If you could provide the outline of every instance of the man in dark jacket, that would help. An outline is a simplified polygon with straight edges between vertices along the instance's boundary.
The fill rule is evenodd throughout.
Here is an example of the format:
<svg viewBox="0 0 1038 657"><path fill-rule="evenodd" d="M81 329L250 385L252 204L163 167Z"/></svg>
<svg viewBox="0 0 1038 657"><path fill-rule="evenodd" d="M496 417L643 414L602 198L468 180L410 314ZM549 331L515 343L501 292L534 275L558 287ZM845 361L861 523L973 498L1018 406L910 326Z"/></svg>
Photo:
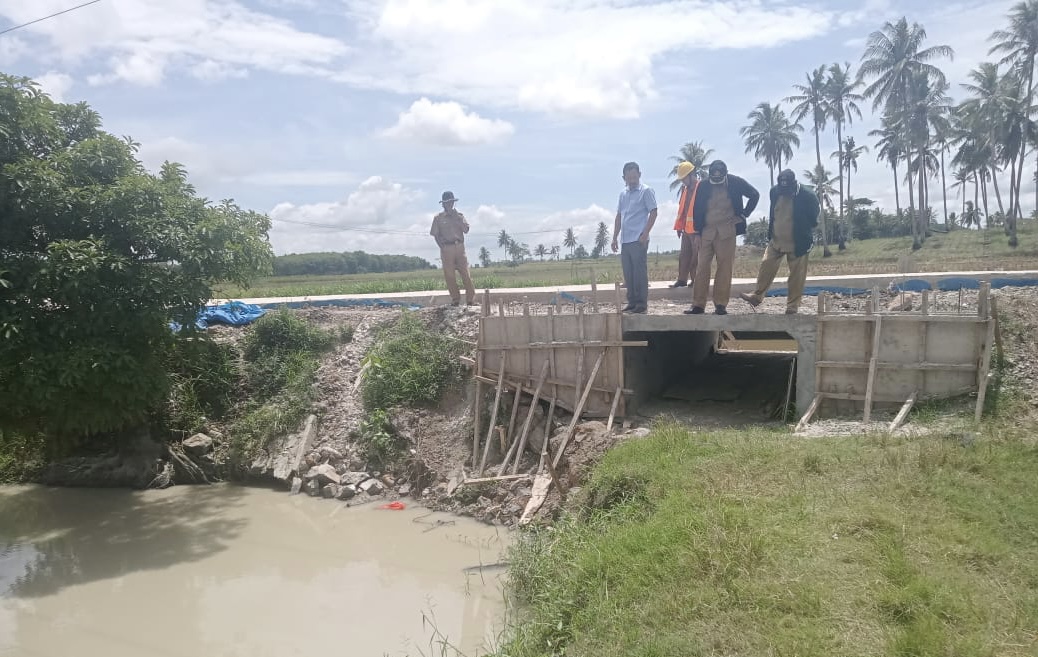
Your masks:
<svg viewBox="0 0 1038 657"><path fill-rule="evenodd" d="M779 173L777 185L770 190L771 205L768 234L769 241L762 260L755 290L752 294L742 293L739 297L754 307L758 306L775 278L782 258L786 259L789 270L786 314L794 314L798 312L806 280L809 252L813 244L815 228L820 209L818 200L813 191L797 184L794 171L787 169Z"/></svg>
<svg viewBox="0 0 1038 657"><path fill-rule="evenodd" d="M700 185L693 205L692 216L695 233L700 234L700 247L698 264L693 287L693 307L685 314L704 314L713 258L717 257L717 268L713 288L713 299L716 315L727 315L726 307L730 298L737 235L746 233L746 220L756 207L759 200L759 192L742 178L729 174L724 161L716 160L709 165L707 183Z"/></svg>

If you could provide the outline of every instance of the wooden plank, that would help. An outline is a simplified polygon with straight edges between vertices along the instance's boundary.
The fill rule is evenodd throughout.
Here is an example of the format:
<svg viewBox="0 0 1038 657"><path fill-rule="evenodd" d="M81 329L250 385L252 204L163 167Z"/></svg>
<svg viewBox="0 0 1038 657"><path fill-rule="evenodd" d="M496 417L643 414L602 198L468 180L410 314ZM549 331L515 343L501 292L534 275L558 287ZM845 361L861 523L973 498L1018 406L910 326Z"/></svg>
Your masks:
<svg viewBox="0 0 1038 657"><path fill-rule="evenodd" d="M516 389L509 423L506 434L507 439L514 442L513 438L518 409L523 387L521 383L517 383L515 386Z"/></svg>
<svg viewBox="0 0 1038 657"><path fill-rule="evenodd" d="M523 315L526 334L526 342L534 342L533 327L533 323L530 314L530 307L528 303L524 303L523 306ZM526 370L528 377L533 374L532 352L530 350L526 350Z"/></svg>
<svg viewBox="0 0 1038 657"><path fill-rule="evenodd" d="M549 368L549 364L546 359L542 365L539 378L521 434L514 464L512 470L512 474L516 474L526 445L528 435L544 383L548 373Z"/></svg>
<svg viewBox="0 0 1038 657"><path fill-rule="evenodd" d="M825 300L826 292L822 291L816 296L817 306L817 315L820 316L825 314Z"/></svg>
<svg viewBox="0 0 1038 657"><path fill-rule="evenodd" d="M479 454L479 442L481 431L481 412L482 390L482 382L479 380L483 373L483 352L479 349L480 343L483 338L483 332L480 331L477 338L476 369L475 394L473 405L473 435L472 468L476 467Z"/></svg>
<svg viewBox="0 0 1038 657"><path fill-rule="evenodd" d="M990 370L990 364L995 331L993 320L988 320L988 328L982 351L982 357L978 373L977 386L977 399L975 413L975 419L978 423L982 419L988 384L988 378Z"/></svg>
<svg viewBox="0 0 1038 657"><path fill-rule="evenodd" d="M916 401L918 393L914 391L905 402L895 418L890 424L887 431L893 433L904 422Z"/></svg>
<svg viewBox="0 0 1038 657"><path fill-rule="evenodd" d="M490 316L491 312L491 305L490 290L485 288L483 295L482 308L482 316L486 317Z"/></svg>
<svg viewBox="0 0 1038 657"><path fill-rule="evenodd" d="M923 365L928 363L927 353L928 351L928 338L930 327L930 323L919 323L919 346L917 363ZM917 390L926 390L927 376L925 368L915 368L918 370L917 379ZM921 313L925 316L929 315L929 290L922 290Z"/></svg>
<svg viewBox="0 0 1038 657"><path fill-rule="evenodd" d="M936 371L974 371L977 366L971 363L967 364L924 363L877 361L876 367L882 369L894 369ZM871 363L867 363L852 361L817 361L816 366L823 368L856 369L864 369L870 367Z"/></svg>
<svg viewBox="0 0 1038 657"><path fill-rule="evenodd" d="M598 307L597 288L597 276L594 268L590 268L591 280L591 302L592 312L597 314L599 311Z"/></svg>
<svg viewBox="0 0 1038 657"><path fill-rule="evenodd" d="M945 399L976 393L976 385L970 385L970 386L948 391L940 394L921 395L917 397L917 403L924 400ZM822 392L819 395L826 399L839 400L864 401L865 395L854 393ZM893 403L902 404L904 401L904 397L898 398L879 395L874 395L873 401L881 403Z"/></svg>
<svg viewBox="0 0 1038 657"><path fill-rule="evenodd" d="M496 386L496 390L493 410L486 436L484 448L478 471L479 476L483 474L494 429L496 424L503 387L503 381L505 369L505 354L502 352L500 356L499 371Z"/></svg>
<svg viewBox="0 0 1038 657"><path fill-rule="evenodd" d="M925 316L919 314L905 313L894 313L875 313L871 315L855 314L828 314L817 318L817 321L826 323L859 322L863 320L874 321L880 317L886 317L894 321L907 323L916 322L944 322L968 324L978 324L987 321L971 315L937 314L932 314Z"/></svg>
<svg viewBox="0 0 1038 657"><path fill-rule="evenodd" d="M574 389L574 409L579 402L581 391L584 384L583 379L586 354L586 347L581 343L576 369L576 383ZM580 343L584 342L586 338L585 331L585 317L584 308L582 305L579 310L578 319L578 338Z"/></svg>
<svg viewBox="0 0 1038 657"><path fill-rule="evenodd" d="M550 440L552 433L551 429L557 400L553 398L549 406L549 410L546 419L544 431L544 440L542 444L542 448L537 473L541 474L543 471L548 451L548 441Z"/></svg>
<svg viewBox="0 0 1038 657"><path fill-rule="evenodd" d="M929 290L923 290L921 293L921 312L924 316L930 314L930 301Z"/></svg>
<svg viewBox="0 0 1038 657"><path fill-rule="evenodd" d="M990 292L991 286L989 281L982 281L979 286L978 299L978 317L984 319L990 319Z"/></svg>
<svg viewBox="0 0 1038 657"><path fill-rule="evenodd" d="M819 391L825 388L823 377L824 373L824 369L818 365L823 355L823 341L826 325L818 320L823 319L820 315L816 320L816 349L815 351L817 359L815 363L815 390ZM819 295L819 308L824 310L826 292L822 291Z"/></svg>
<svg viewBox="0 0 1038 657"><path fill-rule="evenodd" d="M793 356L790 362L790 367L788 376L786 393L782 410L782 421L783 423L787 422L789 415L789 410L795 379L795 373L797 362L797 356Z"/></svg>
<svg viewBox="0 0 1038 657"><path fill-rule="evenodd" d="M573 416L558 452L555 456L553 465L557 467L560 459L579 422L583 409L592 390L593 384L601 366L605 355L604 352L599 355L583 393L574 410Z"/></svg>
<svg viewBox="0 0 1038 657"><path fill-rule="evenodd" d="M532 477L527 474L514 475L505 475L501 476L487 477L463 480L459 485L460 486L471 485L492 482L503 481L512 481L522 479L528 479Z"/></svg>
<svg viewBox="0 0 1038 657"><path fill-rule="evenodd" d="M505 317L505 307L504 302L503 300L499 300L498 304L499 316L503 318Z"/></svg>
<svg viewBox="0 0 1038 657"><path fill-rule="evenodd" d="M607 433L611 432L615 416L619 402L622 397L622 389L618 387L614 395L606 427Z"/></svg>
<svg viewBox="0 0 1038 657"><path fill-rule="evenodd" d="M869 369L866 382L865 403L863 422L867 424L871 420L872 400L874 389L876 367L880 346L882 323L882 317L877 317L875 322L873 340L869 363Z"/></svg>
<svg viewBox="0 0 1038 657"><path fill-rule="evenodd" d="M572 386L572 382L560 380L546 379L545 383L549 385ZM605 388L600 386L595 386L591 389L596 393L612 394L614 390ZM479 377L482 382L488 384L494 384L496 380L492 378L484 377ZM525 392L532 393L532 386L521 383L521 386ZM633 395L634 391L630 389L623 388L624 395ZM559 406L570 409L562 400L559 400ZM526 377L519 376L518 378L521 382ZM514 387L513 383L508 383L507 387ZM489 371L489 374L494 375L495 373Z"/></svg>
<svg viewBox="0 0 1038 657"><path fill-rule="evenodd" d="M550 449L548 440L546 438L545 443L545 463L549 471L550 475L552 481L560 492L560 496L565 499L567 490L562 484L558 476Z"/></svg>
<svg viewBox="0 0 1038 657"><path fill-rule="evenodd" d="M543 504L547 497L553 479L547 475L540 475L534 481L531 496L518 522L520 526L527 525Z"/></svg>
<svg viewBox="0 0 1038 657"><path fill-rule="evenodd" d="M812 401L807 410L795 428L795 432L800 432L805 428L818 409L824 397L822 394L817 394Z"/></svg>
<svg viewBox="0 0 1038 657"><path fill-rule="evenodd" d="M991 317L994 324L994 336L996 352L996 363L999 367L1003 366L1005 362L1002 333L1000 319L997 306L997 297L992 296L990 302Z"/></svg>
<svg viewBox="0 0 1038 657"><path fill-rule="evenodd" d="M648 347L648 341L598 340L590 340L585 342L573 341L533 342L526 344L504 345L483 345L480 349L487 351L494 351L501 350L508 351L531 350L577 349L586 348Z"/></svg>

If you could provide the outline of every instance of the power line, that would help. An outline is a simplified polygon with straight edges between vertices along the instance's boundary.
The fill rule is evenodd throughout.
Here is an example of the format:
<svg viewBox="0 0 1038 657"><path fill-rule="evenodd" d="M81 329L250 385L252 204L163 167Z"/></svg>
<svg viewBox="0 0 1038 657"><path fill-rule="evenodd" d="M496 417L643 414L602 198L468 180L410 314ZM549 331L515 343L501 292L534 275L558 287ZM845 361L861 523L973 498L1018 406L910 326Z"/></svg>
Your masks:
<svg viewBox="0 0 1038 657"><path fill-rule="evenodd" d="M28 26L37 23L62 15L87 6L95 4L102 0L90 0L90 1L55 13L53 14L36 19L23 24L8 28L0 31L0 35L2 35Z"/></svg>

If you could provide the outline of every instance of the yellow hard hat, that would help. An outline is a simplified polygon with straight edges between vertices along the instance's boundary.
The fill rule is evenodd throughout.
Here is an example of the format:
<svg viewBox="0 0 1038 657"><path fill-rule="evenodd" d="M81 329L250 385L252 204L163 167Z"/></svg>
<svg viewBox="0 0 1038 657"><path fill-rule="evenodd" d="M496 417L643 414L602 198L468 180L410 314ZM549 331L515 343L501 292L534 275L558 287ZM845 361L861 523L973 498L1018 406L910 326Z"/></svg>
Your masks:
<svg viewBox="0 0 1038 657"><path fill-rule="evenodd" d="M686 161L681 161L677 166L676 175L678 180L682 180L695 170L695 165L690 162Z"/></svg>

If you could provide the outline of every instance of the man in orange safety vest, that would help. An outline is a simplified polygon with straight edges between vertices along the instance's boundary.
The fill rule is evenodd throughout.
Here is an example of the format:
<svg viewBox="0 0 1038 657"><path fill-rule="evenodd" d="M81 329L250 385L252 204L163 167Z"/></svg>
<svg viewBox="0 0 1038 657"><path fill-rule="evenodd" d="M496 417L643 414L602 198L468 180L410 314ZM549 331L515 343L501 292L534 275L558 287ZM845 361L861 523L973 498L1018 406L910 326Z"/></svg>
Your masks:
<svg viewBox="0 0 1038 657"><path fill-rule="evenodd" d="M676 175L682 186L678 206L678 212L674 224L674 228L680 241L680 250L677 280L669 288L692 287L698 263L699 241L699 235L693 231L692 210L699 182L698 178L695 173L695 165L687 161L681 161L676 168Z"/></svg>

